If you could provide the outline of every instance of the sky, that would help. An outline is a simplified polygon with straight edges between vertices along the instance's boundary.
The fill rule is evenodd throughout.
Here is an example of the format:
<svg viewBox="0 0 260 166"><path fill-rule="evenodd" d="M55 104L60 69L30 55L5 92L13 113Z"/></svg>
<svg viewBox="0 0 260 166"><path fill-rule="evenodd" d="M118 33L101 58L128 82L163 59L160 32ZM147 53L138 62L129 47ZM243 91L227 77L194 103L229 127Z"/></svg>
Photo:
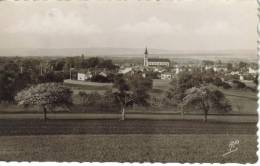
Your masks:
<svg viewBox="0 0 260 166"><path fill-rule="evenodd" d="M121 1L115 0L74 0L60 1L56 0L48 1L43 0L34 2L30 1L0 1L0 48L85 48L92 47L97 48L101 47L124 48L144 48L145 46L152 48L170 50L185 50L189 51L196 50L249 50L256 49L257 34L257 4L256 0L163 0L159 1L151 0L150 1L142 0Z"/></svg>

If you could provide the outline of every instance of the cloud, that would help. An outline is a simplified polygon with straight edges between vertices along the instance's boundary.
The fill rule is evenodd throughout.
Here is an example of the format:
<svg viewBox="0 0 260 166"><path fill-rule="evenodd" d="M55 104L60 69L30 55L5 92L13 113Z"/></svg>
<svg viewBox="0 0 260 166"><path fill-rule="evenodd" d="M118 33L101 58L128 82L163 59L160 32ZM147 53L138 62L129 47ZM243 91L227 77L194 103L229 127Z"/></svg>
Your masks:
<svg viewBox="0 0 260 166"><path fill-rule="evenodd" d="M101 29L97 25L85 23L77 13L73 13L65 14L60 10L56 8L52 8L43 15L36 14L25 20L18 21L17 23L12 25L8 27L5 31L9 33L17 33L44 34L42 35L48 34L53 35L51 34L68 35L84 35L96 33L100 33Z"/></svg>
<svg viewBox="0 0 260 166"><path fill-rule="evenodd" d="M156 17L150 17L148 20L140 22L133 24L126 24L119 27L118 30L122 32L133 33L137 34L154 35L165 34L169 34L180 31L182 29L180 25L178 26L173 27L173 26L166 22L164 22L160 20Z"/></svg>
<svg viewBox="0 0 260 166"><path fill-rule="evenodd" d="M222 21L216 21L214 22L209 22L205 23L201 26L195 30L195 33L201 35L227 35L238 34L240 32L238 28L238 27L230 25L229 23Z"/></svg>

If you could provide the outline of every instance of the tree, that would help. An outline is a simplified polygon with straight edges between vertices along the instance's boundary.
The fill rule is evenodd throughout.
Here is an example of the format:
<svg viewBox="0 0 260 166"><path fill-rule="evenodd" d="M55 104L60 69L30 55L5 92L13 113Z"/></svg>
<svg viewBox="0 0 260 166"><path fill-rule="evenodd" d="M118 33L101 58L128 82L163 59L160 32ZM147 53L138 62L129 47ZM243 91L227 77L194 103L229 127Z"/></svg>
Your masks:
<svg viewBox="0 0 260 166"><path fill-rule="evenodd" d="M93 58L89 58L87 61L87 68L93 68L97 67L100 62L100 58L96 57L91 57Z"/></svg>
<svg viewBox="0 0 260 166"><path fill-rule="evenodd" d="M239 62L239 65L238 65L240 69L246 68L248 65L246 62L241 62L243 61Z"/></svg>
<svg viewBox="0 0 260 166"><path fill-rule="evenodd" d="M228 101L223 93L214 87L210 86L203 86L198 88L196 87L191 88L186 90L184 99L183 97L182 106L183 108L192 105L192 107L198 106L200 108L204 111L204 120L206 123L208 113L210 110L221 111L227 112L232 110L232 108Z"/></svg>
<svg viewBox="0 0 260 166"><path fill-rule="evenodd" d="M214 65L214 61L207 60L203 60L202 63L202 64L206 66L209 65L209 66Z"/></svg>
<svg viewBox="0 0 260 166"><path fill-rule="evenodd" d="M28 73L16 73L13 71L0 71L0 101L14 102L14 98L17 92L26 87L30 82L30 75L29 77Z"/></svg>
<svg viewBox="0 0 260 166"><path fill-rule="evenodd" d="M222 82L222 86L224 89L228 89L232 88L231 85L226 82Z"/></svg>
<svg viewBox="0 0 260 166"><path fill-rule="evenodd" d="M62 59L57 59L59 60L54 60L53 63L54 63L53 67L55 68L52 68L56 71L62 71L64 67L65 63L66 62Z"/></svg>
<svg viewBox="0 0 260 166"><path fill-rule="evenodd" d="M79 91L78 95L79 95L81 99L81 103L84 105L86 102L87 97L87 93L84 91Z"/></svg>
<svg viewBox="0 0 260 166"><path fill-rule="evenodd" d="M13 72L6 71L2 71L0 74L0 100L2 101L6 101L10 102L13 101L16 91L15 83L16 81L16 74Z"/></svg>
<svg viewBox="0 0 260 166"><path fill-rule="evenodd" d="M48 73L44 73L41 77L40 75L38 78L39 83L56 82L63 82L65 77L65 74L62 72L46 72Z"/></svg>
<svg viewBox="0 0 260 166"><path fill-rule="evenodd" d="M19 72L19 70L20 70L18 65L12 61L9 62L6 63L6 65L5 63L3 67L5 71L8 71Z"/></svg>
<svg viewBox="0 0 260 166"><path fill-rule="evenodd" d="M188 89L205 87L206 85L210 85L211 83L215 84L220 85L221 81L223 83L221 79L220 79L214 75L211 75L214 73L206 73L204 74L200 72L183 72L179 74L178 74L176 78L172 80L173 81L169 84L173 85L168 89L170 90L166 91L164 100L165 104L171 105L176 107L181 110L180 111L183 118L184 111L183 107L184 107L183 102L184 98L188 95L187 94Z"/></svg>
<svg viewBox="0 0 260 166"><path fill-rule="evenodd" d="M231 63L227 63L227 69L228 71L232 71L233 69L233 64Z"/></svg>
<svg viewBox="0 0 260 166"><path fill-rule="evenodd" d="M116 99L117 102L120 103L122 114L122 120L124 120L125 116L125 108L134 104L140 105L143 106L147 106L149 105L149 101L147 100L151 97L150 96L148 92L152 89L153 83L151 79L147 78L143 78L141 74L135 74L132 76L128 76L130 77L126 78L122 75L119 75L115 76L114 81L114 85L113 94L115 95Z"/></svg>
<svg viewBox="0 0 260 166"><path fill-rule="evenodd" d="M215 63L218 65L222 65L222 61L220 60L219 60Z"/></svg>
<svg viewBox="0 0 260 166"><path fill-rule="evenodd" d="M93 75L90 80L92 82L96 82L105 83L110 82L109 78L105 76L98 74L97 75Z"/></svg>
<svg viewBox="0 0 260 166"><path fill-rule="evenodd" d="M147 78L154 79L160 79L159 75L161 74L159 72L151 71L146 71L146 73L145 73Z"/></svg>
<svg viewBox="0 0 260 166"><path fill-rule="evenodd" d="M218 87L222 86L223 85L223 81L219 78L218 77L213 80L213 84Z"/></svg>
<svg viewBox="0 0 260 166"><path fill-rule="evenodd" d="M176 86L172 86L172 87L168 89L165 93L165 97L164 100L165 104L173 106L178 107L179 104L181 103L184 96L184 91L178 87Z"/></svg>
<svg viewBox="0 0 260 166"><path fill-rule="evenodd" d="M118 67L114 65L112 61L113 60L100 60L100 61L97 67L100 68L105 68L109 70L113 70L117 68Z"/></svg>
<svg viewBox="0 0 260 166"><path fill-rule="evenodd" d="M68 109L72 104L72 97L71 99L72 92L70 89L60 84L54 83L45 83L43 84L39 84L35 86L31 86L30 88L26 89L23 90L18 93L15 98L19 105L29 106L30 105L36 105L42 108L43 110L44 116L44 120L48 119L47 118L47 111L48 111L55 108L55 107L59 107L66 106Z"/></svg>
<svg viewBox="0 0 260 166"><path fill-rule="evenodd" d="M232 83L234 88L237 89L242 89L246 88L246 84L242 82L237 80L233 80Z"/></svg>
<svg viewBox="0 0 260 166"><path fill-rule="evenodd" d="M258 84L258 73L253 80L253 81L257 86Z"/></svg>
<svg viewBox="0 0 260 166"><path fill-rule="evenodd" d="M125 108L127 105L131 100L131 94L129 85L126 80L127 79L124 79L122 75L119 75L115 77L114 84L113 95L114 93L117 102L120 103L121 110L122 116L121 115L121 120L124 120L125 118Z"/></svg>
<svg viewBox="0 0 260 166"><path fill-rule="evenodd" d="M181 90L186 91L184 90L188 89L192 87L195 87L200 86L203 82L203 74L199 72L192 72L194 73L188 72L182 72L178 74L177 81L177 85Z"/></svg>
<svg viewBox="0 0 260 166"><path fill-rule="evenodd" d="M130 89L132 92L133 93L132 98L134 99L133 102L134 103L138 105L144 106L148 106L149 105L149 101L148 100L150 97L149 92L152 88L153 87L153 83L152 79L148 78L143 78L141 74L135 74L129 78L129 83Z"/></svg>
<svg viewBox="0 0 260 166"><path fill-rule="evenodd" d="M172 86L166 91L165 96L165 103L174 106L179 107L179 103L180 105L185 95L185 91L190 88L195 87L200 87L203 82L202 74L198 73L182 72L178 74L177 77L172 80L170 84ZM206 80L205 78L204 81Z"/></svg>

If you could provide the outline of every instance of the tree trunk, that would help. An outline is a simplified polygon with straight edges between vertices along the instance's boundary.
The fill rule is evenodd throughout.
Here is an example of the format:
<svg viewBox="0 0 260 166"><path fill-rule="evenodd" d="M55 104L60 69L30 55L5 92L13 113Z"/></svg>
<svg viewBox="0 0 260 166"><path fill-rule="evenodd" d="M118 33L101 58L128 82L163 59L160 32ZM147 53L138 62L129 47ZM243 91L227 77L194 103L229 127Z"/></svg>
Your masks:
<svg viewBox="0 0 260 166"><path fill-rule="evenodd" d="M44 115L44 121L48 120L47 119L47 111L46 107L43 107Z"/></svg>
<svg viewBox="0 0 260 166"><path fill-rule="evenodd" d="M207 121L208 110L204 110L204 122L208 122Z"/></svg>
<svg viewBox="0 0 260 166"><path fill-rule="evenodd" d="M181 119L184 120L184 110L182 105L181 108Z"/></svg>
<svg viewBox="0 0 260 166"><path fill-rule="evenodd" d="M125 120L125 107L123 105L122 110L121 120Z"/></svg>
<svg viewBox="0 0 260 166"><path fill-rule="evenodd" d="M82 98L82 105L86 104L85 103L85 101L83 97Z"/></svg>

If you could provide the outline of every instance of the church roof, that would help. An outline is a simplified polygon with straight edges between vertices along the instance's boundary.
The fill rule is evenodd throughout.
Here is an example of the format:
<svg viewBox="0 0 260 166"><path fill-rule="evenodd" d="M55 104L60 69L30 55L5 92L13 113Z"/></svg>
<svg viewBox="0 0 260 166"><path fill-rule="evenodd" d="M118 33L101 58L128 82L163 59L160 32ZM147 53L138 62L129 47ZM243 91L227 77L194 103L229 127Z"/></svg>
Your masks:
<svg viewBox="0 0 260 166"><path fill-rule="evenodd" d="M148 58L148 61L151 62L169 62L170 64L170 60L165 58Z"/></svg>

